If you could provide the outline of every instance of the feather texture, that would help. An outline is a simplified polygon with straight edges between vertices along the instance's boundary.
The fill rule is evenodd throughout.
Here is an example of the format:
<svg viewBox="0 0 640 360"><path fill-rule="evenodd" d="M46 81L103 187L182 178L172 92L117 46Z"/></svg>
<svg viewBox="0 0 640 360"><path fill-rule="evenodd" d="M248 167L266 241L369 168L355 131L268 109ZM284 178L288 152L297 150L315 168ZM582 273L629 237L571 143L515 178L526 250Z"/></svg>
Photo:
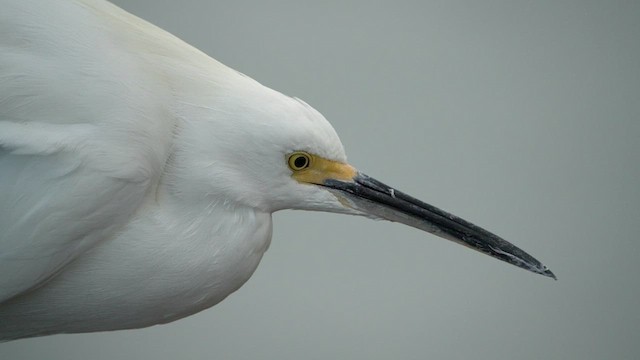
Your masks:
<svg viewBox="0 0 640 360"><path fill-rule="evenodd" d="M344 149L331 125L317 111L298 99L285 96L220 63L164 31L102 0L0 0L0 141L0 273L12 275L0 277L0 340L67 332L83 332L141 327L172 321L216 304L241 286L254 271L271 239L271 212L285 208L344 209L340 202L327 191L293 181L284 156L294 150L310 151L338 161L345 161Z"/></svg>

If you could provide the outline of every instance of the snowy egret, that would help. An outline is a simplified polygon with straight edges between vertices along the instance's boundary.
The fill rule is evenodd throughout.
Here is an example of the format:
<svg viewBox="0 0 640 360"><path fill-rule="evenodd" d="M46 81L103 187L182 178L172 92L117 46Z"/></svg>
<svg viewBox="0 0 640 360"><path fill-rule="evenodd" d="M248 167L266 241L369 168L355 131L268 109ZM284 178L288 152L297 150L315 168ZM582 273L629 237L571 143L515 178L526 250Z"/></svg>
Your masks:
<svg viewBox="0 0 640 360"><path fill-rule="evenodd" d="M404 223L456 242L522 268L553 278L552 272L528 254L490 232L418 200L361 173L348 163L339 137L323 116L303 101L283 95L227 67L166 32L102 0L37 1L33 0L2 0L0 16L0 273L0 340L55 334L137 328L173 321L215 305L238 288L251 276L271 241L271 213L283 209L304 209L366 216Z"/></svg>

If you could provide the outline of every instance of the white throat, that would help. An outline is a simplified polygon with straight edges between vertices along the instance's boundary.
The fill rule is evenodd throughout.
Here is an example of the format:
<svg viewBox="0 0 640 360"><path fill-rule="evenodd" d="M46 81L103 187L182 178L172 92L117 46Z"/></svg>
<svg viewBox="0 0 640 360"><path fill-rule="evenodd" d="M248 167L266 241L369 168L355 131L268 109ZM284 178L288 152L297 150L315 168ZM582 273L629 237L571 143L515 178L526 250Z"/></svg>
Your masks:
<svg viewBox="0 0 640 360"><path fill-rule="evenodd" d="M12 328L3 329L5 338L44 335L63 320L67 325L66 332L99 331L141 327L173 321L215 305L244 284L253 273L270 243L272 231L271 215L248 207L237 207L231 212L222 204L207 204L203 201L197 210L192 202L188 209L169 196L161 198L161 202L149 201L136 218L116 238L106 241L70 265L66 271L26 298L17 298L0 308L0 319L6 319Z"/></svg>

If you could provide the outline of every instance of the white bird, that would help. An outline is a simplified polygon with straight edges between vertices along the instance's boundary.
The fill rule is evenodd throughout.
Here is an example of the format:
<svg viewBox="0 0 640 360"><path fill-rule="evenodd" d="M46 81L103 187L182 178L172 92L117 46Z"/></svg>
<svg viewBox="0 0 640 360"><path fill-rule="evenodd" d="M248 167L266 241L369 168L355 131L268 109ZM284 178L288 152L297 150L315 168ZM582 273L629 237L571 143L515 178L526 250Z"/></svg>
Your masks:
<svg viewBox="0 0 640 360"><path fill-rule="evenodd" d="M301 100L281 94L220 63L168 33L102 0L0 0L0 261L0 340L55 334L138 328L173 321L213 306L241 286L252 275L272 238L272 212L283 209L302 209L362 215L400 222L457 242L538 274L555 277L546 267L525 252L489 232L368 177L347 164L345 152L336 132L321 114Z"/></svg>

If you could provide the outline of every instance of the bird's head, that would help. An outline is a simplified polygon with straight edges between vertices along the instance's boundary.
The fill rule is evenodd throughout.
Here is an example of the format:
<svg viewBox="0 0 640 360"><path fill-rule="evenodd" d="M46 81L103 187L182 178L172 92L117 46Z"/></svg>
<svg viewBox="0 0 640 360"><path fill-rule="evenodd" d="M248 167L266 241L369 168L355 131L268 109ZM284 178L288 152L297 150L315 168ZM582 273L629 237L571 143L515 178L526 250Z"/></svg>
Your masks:
<svg viewBox="0 0 640 360"><path fill-rule="evenodd" d="M194 117L199 118L194 112L203 111L207 125L190 126L189 120L182 131L186 140L176 154L183 169L179 172L188 177L187 191L200 198L210 196L212 200L252 207L267 212L285 209L299 209L353 214L403 223L453 241L530 271L555 278L552 272L530 255L503 239L475 225L412 197L364 174L348 163L344 149L334 129L320 113L299 99L288 97L257 84L240 89L228 89L223 93L236 95L217 98L214 106L193 107L189 110Z"/></svg>

